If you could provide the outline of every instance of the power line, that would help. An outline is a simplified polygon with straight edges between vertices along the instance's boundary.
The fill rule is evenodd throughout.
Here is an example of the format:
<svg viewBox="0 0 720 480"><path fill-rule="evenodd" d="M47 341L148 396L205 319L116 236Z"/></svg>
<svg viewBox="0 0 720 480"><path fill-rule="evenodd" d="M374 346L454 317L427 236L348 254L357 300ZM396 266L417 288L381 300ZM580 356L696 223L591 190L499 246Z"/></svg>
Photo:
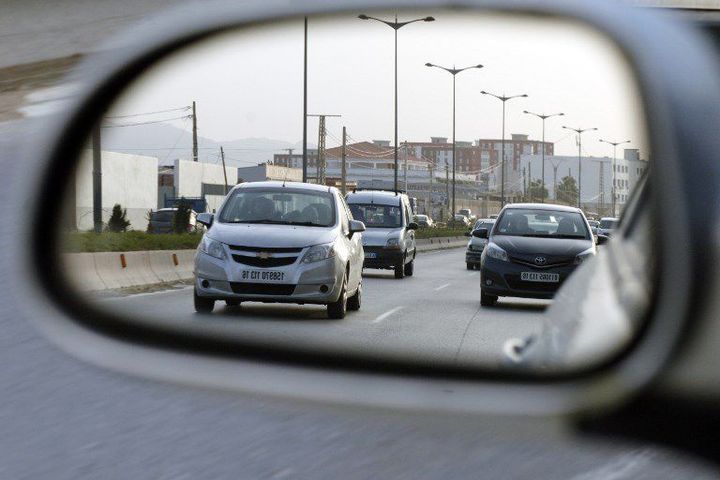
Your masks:
<svg viewBox="0 0 720 480"><path fill-rule="evenodd" d="M186 111L190 109L190 106L186 106L177 108L158 111L131 114L111 116L104 117L109 119L122 118L126 118L163 113L178 111Z"/></svg>
<svg viewBox="0 0 720 480"><path fill-rule="evenodd" d="M102 125L102 128L118 128L138 126L151 124L164 123L176 120L183 120L188 119L192 117L192 115L187 115L189 116L184 116L167 119L157 120L154 121L138 122L126 124L118 124Z"/></svg>

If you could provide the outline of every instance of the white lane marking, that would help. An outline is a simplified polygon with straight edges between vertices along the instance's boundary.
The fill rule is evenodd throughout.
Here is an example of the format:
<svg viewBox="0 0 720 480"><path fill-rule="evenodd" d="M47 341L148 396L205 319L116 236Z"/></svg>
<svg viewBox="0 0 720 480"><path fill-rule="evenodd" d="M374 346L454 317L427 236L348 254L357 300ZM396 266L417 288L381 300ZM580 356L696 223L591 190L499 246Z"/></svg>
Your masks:
<svg viewBox="0 0 720 480"><path fill-rule="evenodd" d="M435 289L433 290L438 291L439 291L451 285L452 284L449 283L442 285Z"/></svg>
<svg viewBox="0 0 720 480"><path fill-rule="evenodd" d="M398 306L382 314L373 320L371 323L375 324L381 322L393 314L404 308L404 306Z"/></svg>
<svg viewBox="0 0 720 480"><path fill-rule="evenodd" d="M648 449L643 449L623 454L619 456L608 464L599 468L586 472L584 472L572 478L572 480L616 480L633 478L639 469L642 469L651 459L655 454Z"/></svg>

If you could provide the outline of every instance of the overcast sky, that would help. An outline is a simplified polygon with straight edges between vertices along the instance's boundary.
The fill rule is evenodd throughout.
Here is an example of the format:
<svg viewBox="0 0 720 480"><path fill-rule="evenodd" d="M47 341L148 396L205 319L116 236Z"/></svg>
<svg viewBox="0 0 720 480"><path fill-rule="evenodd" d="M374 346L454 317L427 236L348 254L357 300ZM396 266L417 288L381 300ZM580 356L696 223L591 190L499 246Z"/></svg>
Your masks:
<svg viewBox="0 0 720 480"><path fill-rule="evenodd" d="M437 17L433 23L417 22L399 30L399 141L429 141L430 136L452 136L452 75L423 65L428 62L451 67L483 64L485 68L468 70L457 76L457 140L501 137L501 101L480 94L481 90L510 95L525 93L530 97L508 101L506 134L523 133L540 140L541 120L521 113L525 109L541 113L565 112L566 116L547 120L546 140L556 142L556 154L577 155L576 138L560 125L599 128L582 136L584 155L608 156L612 149L597 139L630 140L647 156L640 119L641 108L631 75L616 49L602 37L584 27L557 20L524 19L443 11L401 12L400 21L430 15ZM142 77L110 114L131 114L171 109L197 102L199 134L218 141L260 137L296 142L302 140L302 107L303 25L301 20L224 35L181 52ZM328 147L338 145L343 124L354 141L393 138L393 29L375 21L361 21L351 14L330 19L310 19L308 93L309 113L342 114L342 118L327 119ZM172 112L113 121L163 120L181 116L186 112ZM308 119L308 142L317 143L317 119ZM190 130L190 120L174 120L169 123ZM393 12L366 12L389 19Z"/></svg>

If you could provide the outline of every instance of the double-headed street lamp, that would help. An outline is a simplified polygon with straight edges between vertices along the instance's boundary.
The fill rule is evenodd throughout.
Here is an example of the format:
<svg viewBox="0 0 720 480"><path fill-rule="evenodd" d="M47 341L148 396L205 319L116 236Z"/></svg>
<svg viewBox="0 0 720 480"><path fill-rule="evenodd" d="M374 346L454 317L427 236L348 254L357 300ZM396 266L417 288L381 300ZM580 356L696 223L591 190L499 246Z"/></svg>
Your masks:
<svg viewBox="0 0 720 480"><path fill-rule="evenodd" d="M613 146L612 172L612 216L615 217L616 215L616 172L615 174L616 166L616 147L622 144L631 143L630 140L618 142L613 142L601 139L599 141Z"/></svg>
<svg viewBox="0 0 720 480"><path fill-rule="evenodd" d="M581 143L582 133L588 131L592 131L599 130L596 128L587 128L583 129L579 128L573 128L565 126L561 128L576 132L578 136L578 194L577 207L581 209L581 159L582 155L581 150Z"/></svg>
<svg viewBox="0 0 720 480"><path fill-rule="evenodd" d="M456 127L455 129L456 121L456 75L461 72L471 69L480 69L484 66L479 64L462 68L448 68L430 63L426 63L425 66L439 68L451 74L453 79L453 105L452 110L453 114L452 137L452 202L451 207L453 216L456 212L455 207L455 197L456 199L455 190L456 162Z"/></svg>
<svg viewBox="0 0 720 480"><path fill-rule="evenodd" d="M496 98L502 102L502 127L501 150L501 207L505 205L505 172L506 168L505 155L505 127L506 109L505 105L507 101L516 98L525 98L529 96L527 94L523 94L508 96L503 95L501 96L485 91L481 91L481 94L485 95L489 95Z"/></svg>
<svg viewBox="0 0 720 480"><path fill-rule="evenodd" d="M399 29L409 24L422 21L425 22L431 22L435 20L434 17L429 16L404 22L398 22L396 14L394 21L388 21L362 14L357 17L362 20L374 20L384 24L392 28L395 32L395 46L394 77L395 81L394 90L394 190L398 191L398 69L397 46L397 41L398 37L397 33Z"/></svg>
<svg viewBox="0 0 720 480"><path fill-rule="evenodd" d="M532 115L542 120L542 164L541 171L542 179L541 198L541 202L544 203L545 197L545 177L544 173L545 161L545 120L552 117L557 116L564 116L564 113L546 114L539 114L524 110L523 113L527 114Z"/></svg>

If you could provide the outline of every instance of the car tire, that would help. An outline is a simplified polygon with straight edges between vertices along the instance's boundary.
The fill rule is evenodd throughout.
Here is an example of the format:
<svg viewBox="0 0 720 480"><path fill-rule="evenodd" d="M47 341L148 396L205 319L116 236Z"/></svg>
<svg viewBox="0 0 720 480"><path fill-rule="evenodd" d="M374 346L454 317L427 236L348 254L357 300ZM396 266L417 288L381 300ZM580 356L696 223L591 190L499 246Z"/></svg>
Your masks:
<svg viewBox="0 0 720 480"><path fill-rule="evenodd" d="M228 299L230 300L225 300L226 306L231 307L238 307L240 306L242 302L239 300L231 299L233 300Z"/></svg>
<svg viewBox="0 0 720 480"><path fill-rule="evenodd" d="M499 298L497 296L486 294L481 288L481 298L480 300L481 306L494 306Z"/></svg>
<svg viewBox="0 0 720 480"><path fill-rule="evenodd" d="M347 297L347 278L343 277L340 295L337 301L327 304L327 314L329 319L344 319L347 311L348 298Z"/></svg>
<svg viewBox="0 0 720 480"><path fill-rule="evenodd" d="M353 311L357 311L361 308L362 294L362 282L360 282L356 291L354 295L348 298L347 303L347 310Z"/></svg>
<svg viewBox="0 0 720 480"><path fill-rule="evenodd" d="M405 256L403 256L402 262L398 265L395 266L394 271L394 275L396 279L403 279L405 276Z"/></svg>
<svg viewBox="0 0 720 480"><path fill-rule="evenodd" d="M466 262L466 269L468 270L472 270L474 269L474 265L472 263Z"/></svg>
<svg viewBox="0 0 720 480"><path fill-rule="evenodd" d="M409 276L407 277L413 276L414 272L414 259L409 262L410 263L405 264L404 268L404 272L405 276Z"/></svg>
<svg viewBox="0 0 720 480"><path fill-rule="evenodd" d="M214 308L215 300L208 298L198 296L196 288L194 291L194 308L197 313L211 313Z"/></svg>

